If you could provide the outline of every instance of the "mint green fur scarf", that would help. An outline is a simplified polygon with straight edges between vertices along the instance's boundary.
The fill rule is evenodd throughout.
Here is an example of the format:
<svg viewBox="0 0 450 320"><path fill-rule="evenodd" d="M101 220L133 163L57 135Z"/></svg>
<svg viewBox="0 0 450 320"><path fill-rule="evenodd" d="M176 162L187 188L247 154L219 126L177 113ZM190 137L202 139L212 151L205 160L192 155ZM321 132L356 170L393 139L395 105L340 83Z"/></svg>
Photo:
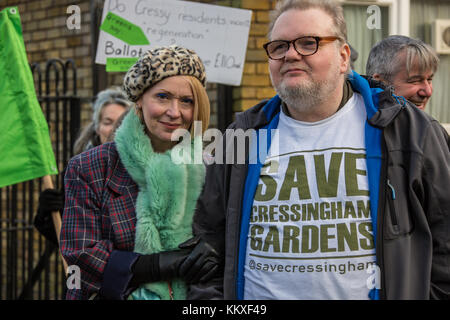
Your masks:
<svg viewBox="0 0 450 320"><path fill-rule="evenodd" d="M136 214L137 218L136 227L135 247L134 251L141 254L149 254L177 249L179 244L192 237L192 221L197 199L200 194L205 179L205 169L203 164L174 164L171 160L171 150L161 153L154 152L149 138L145 133L143 125L134 111L130 111L124 119L116 134L115 140L120 158L131 177L139 187L139 191L136 202ZM133 292L131 297L137 299L145 297L152 299L170 299L168 282L155 282L145 284ZM180 279L174 279L171 283L174 299L186 299L186 284Z"/></svg>

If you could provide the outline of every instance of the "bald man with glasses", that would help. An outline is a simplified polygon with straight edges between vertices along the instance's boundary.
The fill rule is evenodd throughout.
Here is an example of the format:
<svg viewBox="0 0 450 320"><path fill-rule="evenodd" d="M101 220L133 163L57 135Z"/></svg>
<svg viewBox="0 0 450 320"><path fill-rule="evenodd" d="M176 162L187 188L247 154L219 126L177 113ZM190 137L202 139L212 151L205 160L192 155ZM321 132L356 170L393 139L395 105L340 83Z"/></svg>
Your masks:
<svg viewBox="0 0 450 320"><path fill-rule="evenodd" d="M263 46L268 56L270 79L278 95L239 114L224 136L224 156L208 166L204 190L198 202L194 222L194 233L206 238L223 256L223 275L205 284L191 286L188 297L192 299L248 299L252 300L301 299L313 300L334 299L409 299L450 298L450 230L450 200L448 189L450 178L448 135L437 122L405 100L395 96L379 82L370 81L350 70L350 53L342 7L336 2L325 0L288 0L279 2L271 17L267 44ZM253 137L244 150L241 141L229 132L244 132ZM245 152L245 163L227 162L231 144L233 155Z"/></svg>

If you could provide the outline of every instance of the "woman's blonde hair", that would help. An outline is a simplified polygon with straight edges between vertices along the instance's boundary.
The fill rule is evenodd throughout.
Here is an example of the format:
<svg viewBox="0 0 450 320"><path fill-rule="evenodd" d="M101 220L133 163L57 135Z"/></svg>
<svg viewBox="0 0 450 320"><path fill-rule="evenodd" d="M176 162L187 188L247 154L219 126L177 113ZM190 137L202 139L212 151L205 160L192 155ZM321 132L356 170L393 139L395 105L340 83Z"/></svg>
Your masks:
<svg viewBox="0 0 450 320"><path fill-rule="evenodd" d="M187 80L190 85L193 94L194 100L194 108L193 121L201 121L202 125L202 134L208 129L210 117L210 102L205 88L197 78L192 76L182 76ZM194 128L192 124L190 130L192 137L194 133Z"/></svg>

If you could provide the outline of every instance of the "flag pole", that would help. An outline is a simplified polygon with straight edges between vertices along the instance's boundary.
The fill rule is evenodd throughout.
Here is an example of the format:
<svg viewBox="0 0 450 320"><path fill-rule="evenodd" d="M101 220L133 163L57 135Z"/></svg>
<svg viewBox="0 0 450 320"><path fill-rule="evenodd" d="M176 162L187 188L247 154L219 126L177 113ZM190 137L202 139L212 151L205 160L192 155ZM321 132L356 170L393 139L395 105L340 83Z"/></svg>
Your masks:
<svg viewBox="0 0 450 320"><path fill-rule="evenodd" d="M58 251L62 260L64 269L64 274L68 274L67 273L68 266L67 263L63 257L60 250L60 234L62 223L60 213L57 211L52 211L52 213L51 213L54 226L58 243ZM54 187L53 182L50 175L45 175L43 178L43 182L44 190L47 189L53 189Z"/></svg>

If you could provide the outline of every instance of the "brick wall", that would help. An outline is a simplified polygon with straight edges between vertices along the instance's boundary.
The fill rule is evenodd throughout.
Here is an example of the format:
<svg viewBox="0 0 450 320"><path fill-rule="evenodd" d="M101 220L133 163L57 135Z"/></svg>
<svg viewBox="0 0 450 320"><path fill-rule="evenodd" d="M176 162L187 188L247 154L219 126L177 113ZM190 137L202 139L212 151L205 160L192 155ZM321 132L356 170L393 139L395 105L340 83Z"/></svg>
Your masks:
<svg viewBox="0 0 450 320"><path fill-rule="evenodd" d="M275 6L277 0L221 0L212 2L217 5L222 5L244 9L252 10L252 18L248 41L246 58L241 85L233 88L233 111L238 112L243 111L255 105L263 99L267 99L272 97L276 94L271 85L268 69L267 57L262 46L267 40L267 35L269 20L269 13Z"/></svg>
<svg viewBox="0 0 450 320"><path fill-rule="evenodd" d="M83 124L89 120L91 116L90 100L93 94L92 87L92 62L90 22L90 9L88 0L81 1L71 0L6 0L1 3L0 9L10 6L18 6L22 24L23 35L29 63L38 63L43 73L45 69L45 63L50 59L60 59L64 61L68 59L73 59L77 68L77 95L84 98L82 106L82 118ZM78 5L81 10L81 28L71 30L67 29L66 20L71 15L66 12L69 5ZM50 76L54 77L53 72Z"/></svg>
<svg viewBox="0 0 450 320"><path fill-rule="evenodd" d="M246 9L251 9L253 12L248 42L246 59L241 86L233 89L233 111L240 111L246 110L259 102L263 99L274 97L275 92L272 88L269 76L267 58L264 50L262 46L267 40L267 33L269 21L269 12L274 8L276 1L272 0L261 1L255 0L241 0L241 8Z"/></svg>
<svg viewBox="0 0 450 320"><path fill-rule="evenodd" d="M92 114L91 103L94 94L92 68L96 54L92 50L91 43L94 38L91 31L90 1L86 0L6 0L1 3L0 10L9 6L17 6L21 17L24 39L29 63L39 63L44 71L46 61L55 58L64 60L73 59L77 67L77 94L83 98L81 121L83 127L90 121ZM81 10L81 30L69 30L66 25L66 21L69 16L66 9L71 5L78 5ZM217 84L208 84L207 89L211 102L211 126L217 125ZM107 74L106 82L103 87L121 86L125 73L112 72ZM201 2L212 2L206 0ZM103 4L103 0L98 2Z"/></svg>
<svg viewBox="0 0 450 320"><path fill-rule="evenodd" d="M277 0L218 0L214 1L197 1L200 2L208 2L212 4L238 8L252 10L252 18L247 48L246 60L244 66L242 81L240 86L233 87L233 112L238 112L243 111L255 105L263 99L267 99L274 96L275 92L271 85L268 69L267 56L262 46L267 40L267 35L269 20L269 12L274 9Z"/></svg>
<svg viewBox="0 0 450 320"><path fill-rule="evenodd" d="M90 43L91 43L90 24L89 1L83 1L63 0L59 1L49 0L35 0L27 1L7 0L8 5L14 4L19 2L18 6L22 21L23 33L26 48L29 61L34 62L43 63L52 58L58 58L64 60L71 58L75 61L77 67L78 79L77 85L78 89L78 93L82 96L92 96L91 56ZM67 13L67 7L73 4L79 5L81 12L81 29L69 30L66 25L66 21L69 16Z"/></svg>
<svg viewBox="0 0 450 320"><path fill-rule="evenodd" d="M77 67L78 79L77 83L78 95L85 98L82 108L82 125L86 124L90 120L92 112L89 102L93 95L93 81L92 68L95 54L92 50L91 43L93 39L91 28L90 0L3 0L0 9L10 6L18 6L22 21L24 39L28 57L30 63L39 63L43 64L50 59L57 58L65 60L70 58L74 60ZM274 93L270 83L267 64L267 58L261 45L266 42L266 37L268 22L268 14L275 4L276 0L198 0L198 2L253 10L251 27L249 37L246 58L241 86L233 88L233 112L246 110L263 99L272 97ZM69 30L66 25L66 21L69 16L66 9L71 5L78 5L81 10L81 30ZM217 123L217 84L208 84L208 93L210 97L212 107L211 124L213 128ZM114 85L121 85L125 73L108 73L106 79L106 87ZM41 65L42 69L46 65Z"/></svg>
<svg viewBox="0 0 450 320"><path fill-rule="evenodd" d="M86 0L79 1L71 0L1 0L0 5L0 10L10 6L17 6L22 19L23 35L29 63L40 63L41 70L45 70L45 63L50 59L74 59L78 74L77 94L86 100L82 106L82 126L90 120L92 112L89 101L93 95L93 62L95 54L92 50L91 43L93 39L91 27L90 1ZM204 2L232 7L249 9L253 10L252 21L244 71L242 85L233 89L233 111L242 111L254 105L262 99L272 97L274 93L271 87L268 74L267 59L261 45L266 41L268 11L273 7L275 0L203 0L197 2ZM43 238L36 239L37 233L31 226L37 204L39 184L35 183L30 196L30 207L24 208L21 204L22 199L19 195L18 213L13 220L21 222L28 231L31 227L30 234L24 232L17 238L17 242L25 248L25 243L32 242L32 255L25 257L19 256L20 265L6 266L6 258L10 253L4 247L6 243L6 233L2 233L0 240L0 251L2 263L0 267L0 277L6 280L7 268L13 268L18 277L22 280L22 275L19 271L24 270L28 264L33 267L43 250ZM66 9L70 5L78 5L81 10L81 30L69 30L66 25L66 21L69 16ZM212 103L212 110L211 123L213 127L217 122L217 84L208 84L208 94ZM0 190L0 208L2 227L6 226L8 210L2 207L9 205L7 192L8 187L6 191ZM54 269L58 268L62 270L58 256L53 256L49 270L51 278L46 277L44 282L48 284L58 278L62 272L56 273ZM122 83L124 73L108 73L105 86L118 85ZM0 297L6 297L6 287L0 284ZM51 298L61 298L56 291L51 290ZM25 185L19 184L20 195ZM20 280L17 284L20 288L23 284ZM34 295L34 299L38 299L38 295ZM25 209L28 214L25 218ZM28 237L34 237L30 241Z"/></svg>

